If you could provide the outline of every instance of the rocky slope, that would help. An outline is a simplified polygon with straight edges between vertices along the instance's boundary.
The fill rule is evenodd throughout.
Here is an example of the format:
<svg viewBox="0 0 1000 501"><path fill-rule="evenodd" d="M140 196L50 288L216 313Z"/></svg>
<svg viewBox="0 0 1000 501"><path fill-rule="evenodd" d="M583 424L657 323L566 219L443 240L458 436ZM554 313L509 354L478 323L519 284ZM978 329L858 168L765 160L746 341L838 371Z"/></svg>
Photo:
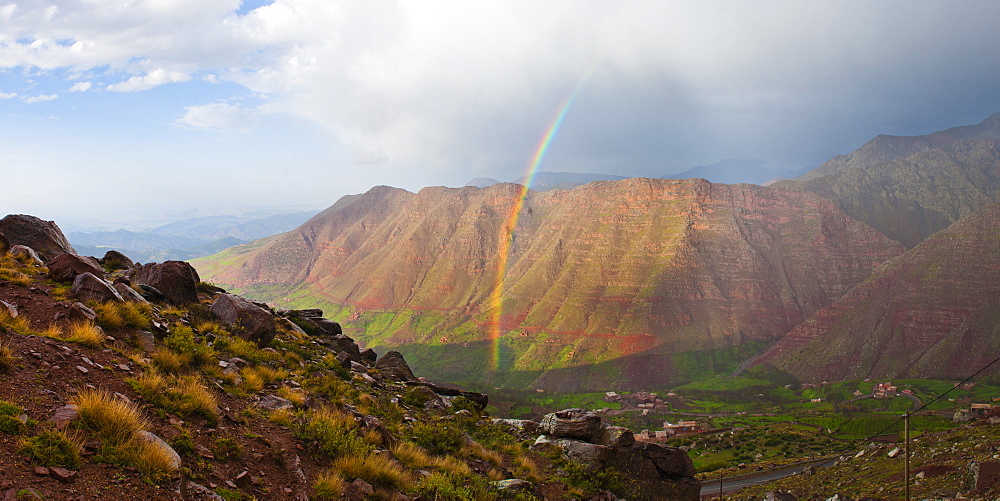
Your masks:
<svg viewBox="0 0 1000 501"><path fill-rule="evenodd" d="M995 114L979 124L955 128L923 136L878 136L850 154L836 157L796 180L779 182L778 186L810 191L837 202L846 213L870 225L891 238L900 241L909 248L987 203L1000 200L1000 114Z"/></svg>
<svg viewBox="0 0 1000 501"><path fill-rule="evenodd" d="M503 281L501 306L489 301L496 290L501 232L521 188L506 183L485 188L427 188L416 194L385 187L343 199L293 232L243 246L195 264L206 279L280 305L316 300L349 330L364 327L356 336L367 345L401 347L416 368L435 377L527 386L532 383L567 390L624 385L637 388L668 384L684 371L671 366L671 353L730 347L754 340L773 340L862 281L876 265L902 252L902 247L841 212L833 203L809 193L744 185L715 185L702 180L629 179L594 183L566 191L530 192L518 219ZM502 335L496 347L489 344L490 322L499 315ZM488 371L490 360L499 360L499 371Z"/></svg>
<svg viewBox="0 0 1000 501"><path fill-rule="evenodd" d="M954 378L974 372L996 358L1000 340L1000 203L992 203L965 217L946 229L933 235L909 251L879 267L870 278L842 298L791 330L785 338L756 362L773 364L806 380L826 380L911 377L920 378Z"/></svg>
<svg viewBox="0 0 1000 501"><path fill-rule="evenodd" d="M110 253L100 260L75 255L55 225L27 216L7 217L0 222L0 491L5 499L469 499L608 499L623 495L636 499L696 499L699 488L690 459L678 448L637 446L618 433L613 440L590 434L586 443L560 437L561 430L540 423L491 421L483 411L488 397L416 379L399 353L362 350L319 310L275 311L204 283L186 263L172 262L134 266L123 255ZM536 454L528 446L542 432L563 442ZM22 244L30 241L50 250L47 259ZM604 454L595 459L573 455L582 447ZM597 422L594 431L623 431Z"/></svg>

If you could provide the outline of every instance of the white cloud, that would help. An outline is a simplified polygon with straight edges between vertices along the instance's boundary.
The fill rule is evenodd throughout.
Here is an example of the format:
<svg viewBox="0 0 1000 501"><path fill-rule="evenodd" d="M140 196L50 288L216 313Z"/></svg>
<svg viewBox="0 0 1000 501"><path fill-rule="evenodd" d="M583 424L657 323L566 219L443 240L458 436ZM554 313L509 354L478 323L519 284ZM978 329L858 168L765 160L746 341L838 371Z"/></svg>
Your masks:
<svg viewBox="0 0 1000 501"><path fill-rule="evenodd" d="M16 97L19 95L16 93L8 93L0 92L0 99L11 99Z"/></svg>
<svg viewBox="0 0 1000 501"><path fill-rule="evenodd" d="M41 102L51 101L57 99L59 95L53 94L39 94L39 95L28 97L26 97L22 100L26 103L31 104Z"/></svg>
<svg viewBox="0 0 1000 501"><path fill-rule="evenodd" d="M133 92L147 90L163 84L185 82L191 80L191 75L181 72L169 71L159 68L141 76L133 76L121 83L108 85L107 90L119 92Z"/></svg>
<svg viewBox="0 0 1000 501"><path fill-rule="evenodd" d="M88 81L81 82L77 82L72 85L69 90L71 92L85 92L89 90L92 86L92 82Z"/></svg>
<svg viewBox="0 0 1000 501"><path fill-rule="evenodd" d="M371 149L356 145L351 148L351 160L354 164L363 165L373 165L387 162L389 159L388 155L380 149Z"/></svg>
<svg viewBox="0 0 1000 501"><path fill-rule="evenodd" d="M208 129L226 132L245 133L254 129L259 122L260 111L252 109L244 108L225 103L213 103L213 104L189 106L185 107L185 114L177 120L178 124L189 127Z"/></svg>

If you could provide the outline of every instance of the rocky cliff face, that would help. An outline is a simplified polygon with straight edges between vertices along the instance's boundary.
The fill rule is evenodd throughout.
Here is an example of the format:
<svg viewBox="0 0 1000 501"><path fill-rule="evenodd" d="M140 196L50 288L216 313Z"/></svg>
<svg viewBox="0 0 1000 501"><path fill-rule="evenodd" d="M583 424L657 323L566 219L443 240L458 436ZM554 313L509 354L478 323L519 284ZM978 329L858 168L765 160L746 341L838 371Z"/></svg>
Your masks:
<svg viewBox="0 0 1000 501"><path fill-rule="evenodd" d="M316 300L348 329L364 325L364 341L370 345L411 347L407 359L424 373L482 379L525 370L534 374L522 386L539 380L556 387L568 381L544 377L547 371L604 363L608 369L587 383L595 387L621 383L625 373L634 387L662 383L671 352L738 345L751 340L773 340L862 281L876 265L902 252L902 247L843 213L835 204L810 193L742 185L715 185L702 180L629 179L588 184L569 191L530 192L518 219L502 284L497 284L501 230L520 193L519 185L501 184L485 188L427 188L415 194L383 186L343 200L292 232L235 249L213 260L195 263L202 277L263 299L292 305L305 296ZM615 362L642 358L645 369L633 371ZM491 321L499 318L501 338L490 346ZM497 374L487 371L488 362L499 364ZM501 302L490 301L499 286Z"/></svg>
<svg viewBox="0 0 1000 501"><path fill-rule="evenodd" d="M994 359L1000 346L1000 217L1000 202L988 205L929 238L908 252L880 267L873 276L841 299L796 327L775 347L758 359L756 363L770 363L806 380L915 377L924 378L953 378L973 373Z"/></svg>

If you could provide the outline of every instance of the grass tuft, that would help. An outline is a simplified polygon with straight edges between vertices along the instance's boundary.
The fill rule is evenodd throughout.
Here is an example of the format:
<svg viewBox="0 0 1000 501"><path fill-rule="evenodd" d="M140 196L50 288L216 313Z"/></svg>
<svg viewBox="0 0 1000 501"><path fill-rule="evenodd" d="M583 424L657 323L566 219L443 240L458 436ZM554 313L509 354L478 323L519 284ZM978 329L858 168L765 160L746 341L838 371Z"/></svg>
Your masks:
<svg viewBox="0 0 1000 501"><path fill-rule="evenodd" d="M315 499L324 500L332 500L341 499L346 489L347 484L339 473L331 469L327 469L319 474L313 484L314 494Z"/></svg>
<svg viewBox="0 0 1000 501"><path fill-rule="evenodd" d="M362 456L371 452L375 448L367 442L358 434L358 423L352 416L341 411L324 407L306 414L304 425L298 430L297 436L301 439L314 441L320 451L334 458L344 456Z"/></svg>
<svg viewBox="0 0 1000 501"><path fill-rule="evenodd" d="M47 430L35 436L22 440L20 451L30 457L33 463L40 466L55 466L73 469L79 468L82 445L81 440L77 437L58 430Z"/></svg>
<svg viewBox="0 0 1000 501"><path fill-rule="evenodd" d="M412 481L408 472L397 462L383 455L367 455L363 456L343 456L335 459L330 469L336 471L347 480L352 480L360 478L373 485L396 489L404 489L410 486Z"/></svg>
<svg viewBox="0 0 1000 501"><path fill-rule="evenodd" d="M213 425L217 423L219 410L216 397L203 385L199 381L198 376L183 376L165 375L151 371L130 382L135 390L148 402L166 412L186 417L199 415L209 421Z"/></svg>
<svg viewBox="0 0 1000 501"><path fill-rule="evenodd" d="M17 366L19 358L14 355L12 350L6 341L0 340L0 373L8 373L14 370Z"/></svg>
<svg viewBox="0 0 1000 501"><path fill-rule="evenodd" d="M102 328L91 322L82 322L73 324L69 326L69 331L65 338L68 341L75 342L93 348L100 347L107 338Z"/></svg>
<svg viewBox="0 0 1000 501"><path fill-rule="evenodd" d="M70 400L76 405L79 416L79 422L82 427L96 433L105 441L117 444L125 443L132 439L138 431L144 429L148 424L138 407L134 404L117 397L106 391L89 389L80 392Z"/></svg>

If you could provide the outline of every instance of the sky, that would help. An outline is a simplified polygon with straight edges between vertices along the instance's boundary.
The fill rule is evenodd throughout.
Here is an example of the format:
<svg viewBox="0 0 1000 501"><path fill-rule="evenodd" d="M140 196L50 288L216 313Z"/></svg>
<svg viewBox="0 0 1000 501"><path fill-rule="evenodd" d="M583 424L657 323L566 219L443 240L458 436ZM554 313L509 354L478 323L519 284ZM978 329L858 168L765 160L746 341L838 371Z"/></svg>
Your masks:
<svg viewBox="0 0 1000 501"><path fill-rule="evenodd" d="M0 213L29 213L67 225L123 225L147 218L261 207L325 208L344 195L364 192L378 184L417 190L426 186L461 186L476 176L509 181L522 176L555 116L565 111L539 170L657 177L730 158L760 158L772 167L802 169L849 152L878 134L914 135L979 122L1000 109L1000 3L981 1L598 1L164 0L0 0ZM573 95L571 108L560 108Z"/></svg>

